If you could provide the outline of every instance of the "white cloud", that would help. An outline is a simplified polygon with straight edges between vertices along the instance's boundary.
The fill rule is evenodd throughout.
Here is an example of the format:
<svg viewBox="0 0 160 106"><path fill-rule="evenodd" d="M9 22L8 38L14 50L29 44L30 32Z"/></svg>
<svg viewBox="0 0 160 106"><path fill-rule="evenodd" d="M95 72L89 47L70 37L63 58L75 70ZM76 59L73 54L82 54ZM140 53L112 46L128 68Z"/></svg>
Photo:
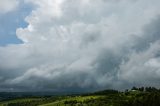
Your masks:
<svg viewBox="0 0 160 106"><path fill-rule="evenodd" d="M19 0L0 0L0 13L6 13L12 11L13 11L17 8L19 4Z"/></svg>
<svg viewBox="0 0 160 106"><path fill-rule="evenodd" d="M17 37L23 41L23 44L16 45L10 45L6 47L0 47L0 56L1 60L0 63L1 75L5 76L3 85L8 85L16 87L20 86L29 87L33 85L31 88L35 89L36 88L42 89L46 88L50 89L63 88L88 88L111 87L115 87L119 86L126 81L132 81L137 77L130 78L131 75L126 73L133 73L136 71L127 71L132 65L131 63L137 63L134 59L138 58L140 63L143 63L143 60L152 60L145 63L155 67L159 61L155 58L145 56L139 56L138 52L145 54L141 46L146 47L148 52L151 50L147 48L148 44L156 42L160 38L154 34L158 29L153 30L152 27L148 27L150 30L143 30L144 26L152 21L159 13L159 0L148 1L144 0L124 0L120 1L112 0L44 0L26 0L26 2L34 4L36 7L25 20L29 25L25 28L21 28L17 29ZM141 70L140 66L133 64L133 67L137 67L137 70ZM151 33L149 34L144 34L148 31ZM136 53L132 55L131 50ZM123 59L126 62L122 65ZM154 26L155 22L150 24ZM152 53L151 51L146 53ZM139 79L143 81L145 79ZM124 74L119 74L119 72ZM152 38L152 40L148 39Z"/></svg>

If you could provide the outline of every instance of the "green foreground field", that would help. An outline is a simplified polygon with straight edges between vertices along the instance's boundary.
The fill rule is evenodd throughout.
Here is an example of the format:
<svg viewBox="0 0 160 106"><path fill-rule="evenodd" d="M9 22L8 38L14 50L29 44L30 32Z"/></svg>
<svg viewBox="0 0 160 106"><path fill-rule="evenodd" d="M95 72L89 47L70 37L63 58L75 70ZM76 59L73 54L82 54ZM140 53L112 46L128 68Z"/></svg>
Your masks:
<svg viewBox="0 0 160 106"><path fill-rule="evenodd" d="M22 105L27 106L25 105L30 106L28 105L37 106L39 105L40 106L54 106L61 105L63 106L64 102L65 104L67 100L68 102L72 101L76 101L75 100L79 102L84 102L85 100L89 100L96 99L102 96L73 96L75 97L71 96L62 96L60 97L50 97L34 98L22 98L6 101L0 102L0 106L11 106L15 105L15 106L19 105L18 106Z"/></svg>
<svg viewBox="0 0 160 106"><path fill-rule="evenodd" d="M78 106L85 103L86 101L95 100L101 98L103 98L103 96L78 96L74 97L68 97L64 99L56 101L51 103L40 105L41 106L69 106L74 104Z"/></svg>
<svg viewBox="0 0 160 106"><path fill-rule="evenodd" d="M81 95L60 96L41 97L27 98L22 98L10 100L0 102L0 106L160 106L160 90L151 89L151 90L146 91L139 89L135 89L137 90L131 90L123 92L120 92L112 90L107 90L89 94Z"/></svg>
<svg viewBox="0 0 160 106"><path fill-rule="evenodd" d="M45 98L47 97L41 98L27 98L17 99L6 101L0 103L0 106L70 106L70 104L76 104L78 106L83 103L83 104L88 101L96 100L100 98L104 98L104 96L61 96L59 97L51 97L47 98L49 97Z"/></svg>

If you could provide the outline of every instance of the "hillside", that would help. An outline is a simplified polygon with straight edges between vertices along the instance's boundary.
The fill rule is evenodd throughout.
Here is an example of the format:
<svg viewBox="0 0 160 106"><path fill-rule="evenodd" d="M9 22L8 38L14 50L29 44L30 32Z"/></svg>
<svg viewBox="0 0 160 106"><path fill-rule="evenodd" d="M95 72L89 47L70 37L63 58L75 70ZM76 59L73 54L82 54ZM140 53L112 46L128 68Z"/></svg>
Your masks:
<svg viewBox="0 0 160 106"><path fill-rule="evenodd" d="M11 100L2 101L0 102L0 106L160 106L160 90L157 89L152 87L151 87L144 88L134 88L131 90L127 90L124 92L119 92L115 90L106 90L83 95L76 95L58 96L51 96L33 97L19 98Z"/></svg>

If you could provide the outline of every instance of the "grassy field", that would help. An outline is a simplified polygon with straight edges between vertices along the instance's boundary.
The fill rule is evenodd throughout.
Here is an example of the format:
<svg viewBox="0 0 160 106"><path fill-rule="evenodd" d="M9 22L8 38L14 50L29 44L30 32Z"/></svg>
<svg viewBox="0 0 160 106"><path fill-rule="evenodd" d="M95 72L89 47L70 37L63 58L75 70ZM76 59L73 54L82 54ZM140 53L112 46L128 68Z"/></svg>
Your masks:
<svg viewBox="0 0 160 106"><path fill-rule="evenodd" d="M22 104L27 102L28 103L33 102L37 102L42 100L44 98L23 98L19 99L15 99L7 101L0 102L0 106L7 106L13 104L18 104L16 103Z"/></svg>
<svg viewBox="0 0 160 106"><path fill-rule="evenodd" d="M81 104L86 102L87 101L94 100L105 97L103 96L99 96L95 95L97 96L67 96L53 97L45 98L47 97L39 98L27 98L17 99L1 102L0 101L0 106L13 106L13 105L17 106L15 105L19 106L23 105L28 106L30 105L35 106L65 106L70 105L70 103L74 104L75 102L77 105L81 103Z"/></svg>
<svg viewBox="0 0 160 106"><path fill-rule="evenodd" d="M52 103L44 104L39 106L59 106L57 105L62 106L67 106L68 104L68 106L72 104L76 104L77 106L81 104L84 104L86 101L95 100L99 98L103 98L105 96L78 96L74 97L68 97L62 100L58 100Z"/></svg>

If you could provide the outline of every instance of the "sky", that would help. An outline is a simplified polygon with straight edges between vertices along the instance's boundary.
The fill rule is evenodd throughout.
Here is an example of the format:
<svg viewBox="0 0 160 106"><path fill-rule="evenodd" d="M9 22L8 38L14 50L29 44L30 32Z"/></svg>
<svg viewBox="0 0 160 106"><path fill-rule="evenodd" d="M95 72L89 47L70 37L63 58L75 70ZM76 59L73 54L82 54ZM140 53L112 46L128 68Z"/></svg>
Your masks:
<svg viewBox="0 0 160 106"><path fill-rule="evenodd" d="M14 0L13 1L9 0L1 0L0 3L1 3L0 6L0 46L4 46L11 43L11 44L14 43L22 43L20 39L17 39L16 34L16 29L19 27L27 27L27 23L24 20L25 17L30 13L32 9L30 5L25 5L23 1L21 1L18 2ZM16 7L19 3L19 2L22 4L20 5L16 8L15 9L14 4Z"/></svg>
<svg viewBox="0 0 160 106"><path fill-rule="evenodd" d="M160 0L0 0L0 91L78 91L88 91L104 89L116 89L121 90L135 86L149 86L160 87L160 10Z"/></svg>

